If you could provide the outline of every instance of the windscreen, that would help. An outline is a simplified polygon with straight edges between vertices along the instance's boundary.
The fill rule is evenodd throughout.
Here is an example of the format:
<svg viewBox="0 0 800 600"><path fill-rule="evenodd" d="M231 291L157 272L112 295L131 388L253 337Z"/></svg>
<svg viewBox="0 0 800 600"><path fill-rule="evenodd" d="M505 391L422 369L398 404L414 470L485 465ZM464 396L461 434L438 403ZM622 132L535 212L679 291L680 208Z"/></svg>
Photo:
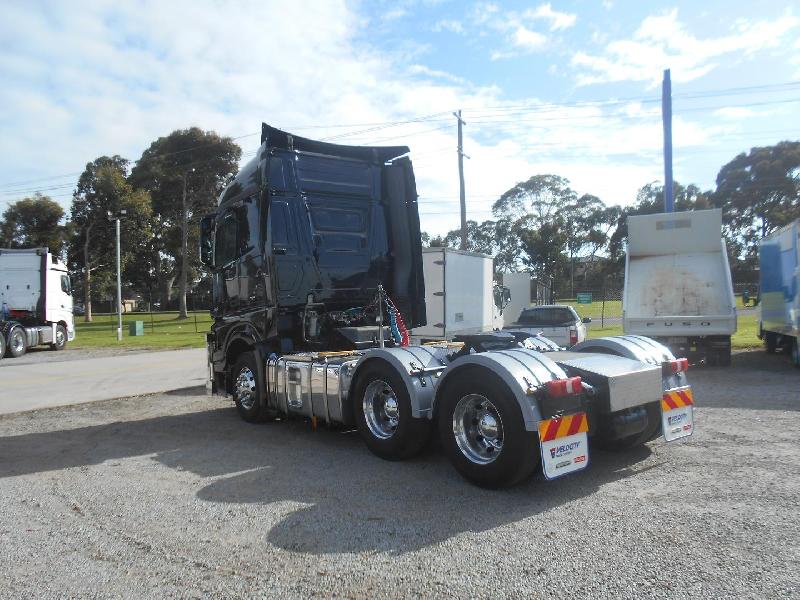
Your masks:
<svg viewBox="0 0 800 600"><path fill-rule="evenodd" d="M547 307L545 308L535 308L522 310L519 320L519 324L538 327L550 327L572 325L575 321L575 317L569 309L564 307Z"/></svg>

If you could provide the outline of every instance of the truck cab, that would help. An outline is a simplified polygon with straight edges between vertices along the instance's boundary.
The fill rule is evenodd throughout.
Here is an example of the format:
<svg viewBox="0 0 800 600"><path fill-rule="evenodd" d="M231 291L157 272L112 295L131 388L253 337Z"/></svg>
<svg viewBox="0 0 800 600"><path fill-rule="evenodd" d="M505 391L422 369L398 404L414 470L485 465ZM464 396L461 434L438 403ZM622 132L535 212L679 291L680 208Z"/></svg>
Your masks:
<svg viewBox="0 0 800 600"><path fill-rule="evenodd" d="M31 249L0 249L0 334L7 354L13 357L22 356L28 348L42 344L50 344L53 349L62 350L75 336L71 282L66 265L45 248Z"/></svg>
<svg viewBox="0 0 800 600"><path fill-rule="evenodd" d="M410 328L425 324L424 285L421 264L421 246L415 182L407 147L350 147L314 141L292 135L263 124L260 152L241 171L219 198L217 211L201 221L201 261L213 272L213 324L211 334L215 384L230 390L229 369L240 351L257 346L266 354L299 351L360 349L374 344L380 334L373 305L379 284L383 286Z"/></svg>

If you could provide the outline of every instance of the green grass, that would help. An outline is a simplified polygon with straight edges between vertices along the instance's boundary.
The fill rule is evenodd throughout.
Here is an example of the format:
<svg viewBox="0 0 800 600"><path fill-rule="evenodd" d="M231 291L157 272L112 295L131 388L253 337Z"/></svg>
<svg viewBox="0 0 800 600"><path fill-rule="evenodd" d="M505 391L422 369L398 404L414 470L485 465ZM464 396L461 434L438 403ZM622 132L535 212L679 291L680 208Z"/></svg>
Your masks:
<svg viewBox="0 0 800 600"><path fill-rule="evenodd" d="M121 347L140 348L188 348L205 346L205 334L209 329L212 321L208 310L189 313L189 318L185 320L177 320L178 312L172 312L148 313L123 313L123 338L121 342L116 340L117 314L93 314L93 321L89 323L84 322L82 317L76 317L76 339L68 345L72 348ZM144 321L144 336L129 336L129 323L137 320Z"/></svg>
<svg viewBox="0 0 800 600"><path fill-rule="evenodd" d="M590 317L594 320L599 319L603 313L606 317L622 317L622 304L620 300L609 300L605 301L605 306L603 309L603 302L597 301L587 304L580 304L572 299L565 299L561 300L556 300L556 304L562 304L572 306L581 318Z"/></svg>
<svg viewBox="0 0 800 600"><path fill-rule="evenodd" d="M737 331L732 337L732 348L735 350L743 350L757 348L761 346L762 342L757 337L757 316L754 312L753 314L739 315ZM609 326L602 328L595 328L590 326L588 330L588 338L594 338L618 335L623 335L622 325Z"/></svg>

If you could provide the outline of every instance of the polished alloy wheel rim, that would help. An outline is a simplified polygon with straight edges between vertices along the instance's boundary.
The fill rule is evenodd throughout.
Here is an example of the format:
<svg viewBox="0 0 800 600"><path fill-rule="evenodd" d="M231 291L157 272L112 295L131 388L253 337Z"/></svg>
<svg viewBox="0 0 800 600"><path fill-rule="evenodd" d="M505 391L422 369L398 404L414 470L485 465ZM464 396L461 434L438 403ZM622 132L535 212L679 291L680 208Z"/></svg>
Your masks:
<svg viewBox="0 0 800 600"><path fill-rule="evenodd" d="M373 436L380 439L389 439L395 434L399 421L399 404L395 393L389 384L382 380L375 380L368 385L364 394L362 405L366 423Z"/></svg>
<svg viewBox="0 0 800 600"><path fill-rule="evenodd" d="M21 352L24 348L24 341L23 334L19 333L13 336L11 342L12 348L15 353Z"/></svg>
<svg viewBox="0 0 800 600"><path fill-rule="evenodd" d="M494 404L484 396L476 394L471 394L461 398L456 406L453 416L453 432L457 445L466 458L476 464L488 464L494 462L501 453L504 435L502 420L498 411Z"/></svg>
<svg viewBox="0 0 800 600"><path fill-rule="evenodd" d="M58 329L56 333L56 344L60 346L64 344L65 338L65 336L62 330Z"/></svg>
<svg viewBox="0 0 800 600"><path fill-rule="evenodd" d="M256 386L254 374L248 367L243 367L238 376L236 382L236 391L237 399L241 406L248 410L252 409L256 401Z"/></svg>

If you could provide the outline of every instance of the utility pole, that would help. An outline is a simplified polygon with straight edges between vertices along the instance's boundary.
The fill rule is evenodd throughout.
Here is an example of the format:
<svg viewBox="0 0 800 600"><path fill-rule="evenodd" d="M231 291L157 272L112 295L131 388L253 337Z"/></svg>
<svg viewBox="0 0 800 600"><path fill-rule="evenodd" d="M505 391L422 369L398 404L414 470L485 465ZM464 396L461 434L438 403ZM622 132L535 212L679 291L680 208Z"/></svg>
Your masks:
<svg viewBox="0 0 800 600"><path fill-rule="evenodd" d="M672 114L670 69L664 69L662 88L662 114L664 141L664 169L665 173L664 196L664 207L666 213L674 212L673 191L672 152Z"/></svg>
<svg viewBox="0 0 800 600"><path fill-rule="evenodd" d="M465 123L461 117L461 111L460 109L452 114L457 118L458 130L458 145L457 149L460 189L460 206L461 228L461 244L460 249L467 250L467 225L466 212L465 189L465 185L463 167L463 160L465 156L469 159L463 152L463 138L462 127Z"/></svg>
<svg viewBox="0 0 800 600"><path fill-rule="evenodd" d="M123 209L114 217L116 224L116 256L117 278L117 307L118 317L117 340L122 342L122 310L121 287L121 258L120 235L120 217L126 215L127 210ZM111 221L112 218L112 214L109 210L108 216Z"/></svg>

